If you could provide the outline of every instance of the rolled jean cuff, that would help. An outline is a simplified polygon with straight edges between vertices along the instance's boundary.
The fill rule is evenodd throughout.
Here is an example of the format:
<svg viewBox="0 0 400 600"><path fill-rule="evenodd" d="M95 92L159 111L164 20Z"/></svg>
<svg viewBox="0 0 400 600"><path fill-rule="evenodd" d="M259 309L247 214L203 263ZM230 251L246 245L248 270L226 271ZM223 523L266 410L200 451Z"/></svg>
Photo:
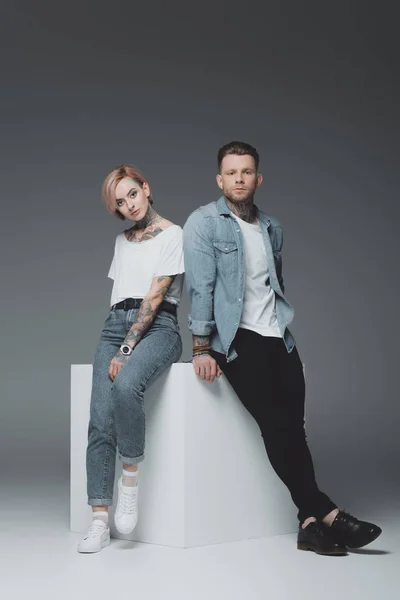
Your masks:
<svg viewBox="0 0 400 600"><path fill-rule="evenodd" d="M112 499L102 499L92 498L88 498L88 504L91 506L112 506L113 502Z"/></svg>
<svg viewBox="0 0 400 600"><path fill-rule="evenodd" d="M118 456L120 461L125 464L130 465L134 465L144 460L144 454L143 454L138 457L127 457L123 456L120 452L118 452Z"/></svg>

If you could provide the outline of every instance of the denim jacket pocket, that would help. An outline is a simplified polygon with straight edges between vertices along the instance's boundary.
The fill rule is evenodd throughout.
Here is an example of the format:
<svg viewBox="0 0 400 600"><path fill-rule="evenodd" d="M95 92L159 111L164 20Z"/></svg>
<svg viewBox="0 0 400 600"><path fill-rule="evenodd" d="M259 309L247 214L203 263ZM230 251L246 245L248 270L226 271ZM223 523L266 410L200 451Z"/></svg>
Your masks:
<svg viewBox="0 0 400 600"><path fill-rule="evenodd" d="M212 243L216 249L224 253L228 253L239 250L236 242L230 242L232 241L226 242L222 242L216 241Z"/></svg>
<svg viewBox="0 0 400 600"><path fill-rule="evenodd" d="M227 276L232 277L234 273L238 271L239 267L238 262L238 247L236 242L215 241L213 244L216 257L217 264L217 268L223 277Z"/></svg>

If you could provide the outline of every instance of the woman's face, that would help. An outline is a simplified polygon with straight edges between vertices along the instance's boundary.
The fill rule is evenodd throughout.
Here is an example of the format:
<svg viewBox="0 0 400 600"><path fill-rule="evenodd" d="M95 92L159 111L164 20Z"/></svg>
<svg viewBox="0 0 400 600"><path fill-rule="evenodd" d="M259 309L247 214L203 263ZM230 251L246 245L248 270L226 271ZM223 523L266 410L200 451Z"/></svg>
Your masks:
<svg viewBox="0 0 400 600"><path fill-rule="evenodd" d="M116 199L116 206L119 212L126 218L135 222L142 220L148 211L150 190L148 185L145 181L142 186L134 180L130 178L123 178L118 184L115 189Z"/></svg>

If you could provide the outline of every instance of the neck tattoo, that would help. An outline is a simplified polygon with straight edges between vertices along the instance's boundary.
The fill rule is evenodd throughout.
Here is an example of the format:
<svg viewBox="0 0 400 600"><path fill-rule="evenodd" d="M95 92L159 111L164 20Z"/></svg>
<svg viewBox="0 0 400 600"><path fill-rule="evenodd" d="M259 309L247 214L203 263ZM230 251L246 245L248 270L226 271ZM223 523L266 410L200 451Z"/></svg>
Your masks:
<svg viewBox="0 0 400 600"><path fill-rule="evenodd" d="M134 229L137 230L144 230L149 227L156 225L162 221L162 217L153 209L150 203L147 212L143 218L135 224Z"/></svg>
<svg viewBox="0 0 400 600"><path fill-rule="evenodd" d="M252 200L243 202L233 202L226 197L226 203L229 209L237 216L248 223L252 223L256 221L256 212L255 207Z"/></svg>
<svg viewBox="0 0 400 600"><path fill-rule="evenodd" d="M154 238L164 230L159 226L163 219L149 204L149 208L144 218L136 223L133 227L125 232L125 235L128 241L139 243Z"/></svg>

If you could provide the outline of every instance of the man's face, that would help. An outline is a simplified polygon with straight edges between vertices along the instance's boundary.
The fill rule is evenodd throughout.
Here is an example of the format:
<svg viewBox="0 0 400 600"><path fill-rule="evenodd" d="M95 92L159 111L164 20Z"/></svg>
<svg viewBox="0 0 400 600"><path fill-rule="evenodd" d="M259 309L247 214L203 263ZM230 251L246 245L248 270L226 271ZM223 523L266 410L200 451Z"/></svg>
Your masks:
<svg viewBox="0 0 400 600"><path fill-rule="evenodd" d="M217 176L217 181L218 185L223 191L225 197L232 202L242 202L251 201L257 188L261 185L262 179L262 174L257 174L254 157L247 155L233 155L226 155L221 163L220 172Z"/></svg>

